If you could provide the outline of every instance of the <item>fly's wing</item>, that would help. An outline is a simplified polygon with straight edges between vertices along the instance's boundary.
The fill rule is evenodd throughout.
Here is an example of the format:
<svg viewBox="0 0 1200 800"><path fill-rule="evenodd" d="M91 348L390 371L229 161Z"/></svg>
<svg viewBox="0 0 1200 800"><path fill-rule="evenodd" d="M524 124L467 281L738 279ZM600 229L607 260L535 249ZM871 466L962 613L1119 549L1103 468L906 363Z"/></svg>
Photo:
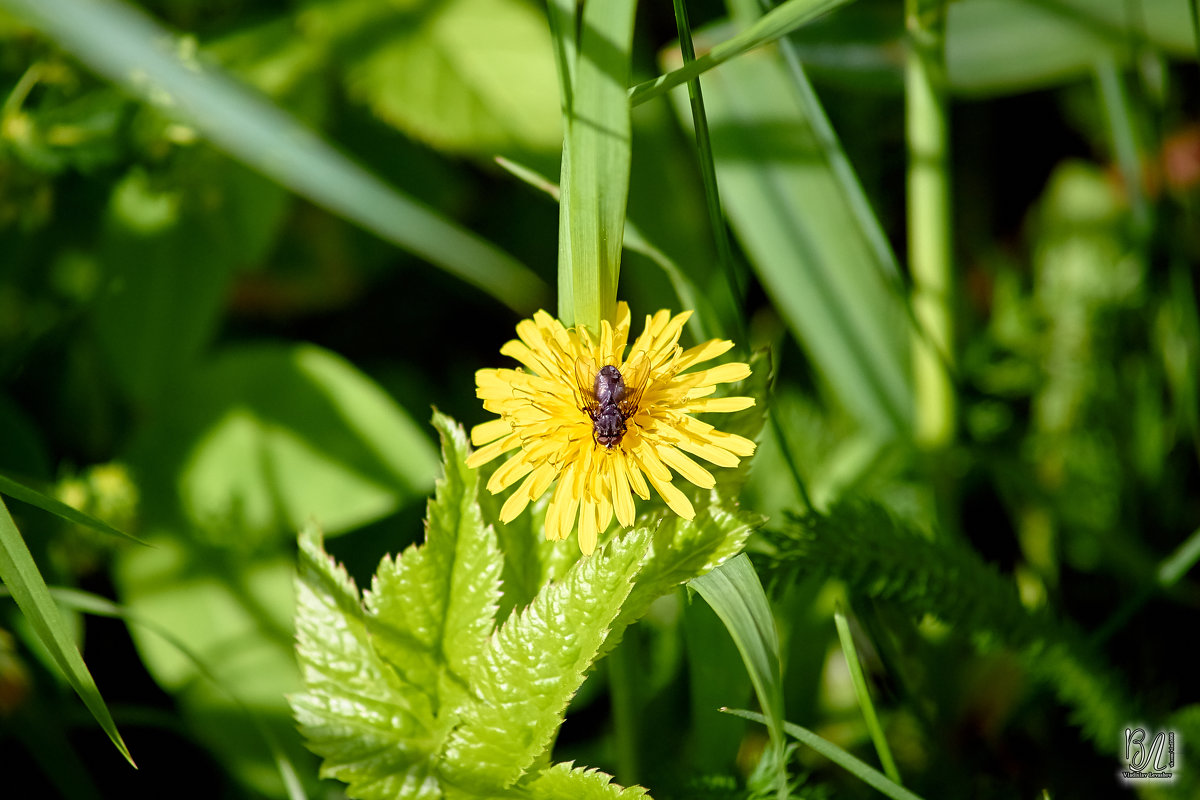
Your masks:
<svg viewBox="0 0 1200 800"><path fill-rule="evenodd" d="M652 365L645 351L639 351L632 354L626 361L622 376L626 386L624 398L617 404L622 415L627 419L635 415L641 404L642 396L648 384Z"/></svg>
<svg viewBox="0 0 1200 800"><path fill-rule="evenodd" d="M586 409L589 414L594 417L599 412L599 404L595 395L595 382L598 370L594 359L581 356L576 359L574 370L576 398L580 408Z"/></svg>

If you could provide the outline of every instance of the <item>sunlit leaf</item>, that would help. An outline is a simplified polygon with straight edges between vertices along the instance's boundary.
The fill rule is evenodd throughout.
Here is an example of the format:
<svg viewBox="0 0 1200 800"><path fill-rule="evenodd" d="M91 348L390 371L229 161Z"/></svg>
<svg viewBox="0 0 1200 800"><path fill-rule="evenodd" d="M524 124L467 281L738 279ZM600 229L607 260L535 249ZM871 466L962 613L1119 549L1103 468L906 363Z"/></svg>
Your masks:
<svg viewBox="0 0 1200 800"><path fill-rule="evenodd" d="M484 155L516 149L543 151L557 148L561 141L560 114L554 78L550 37L544 20L532 5L516 0L455 0L425 6L336 0L312 4L302 17L302 25L316 37L329 36L331 26L337 32L333 43L346 45L347 81L352 96L366 101L381 118L412 136L442 149ZM341 25L327 21L331 16L342 17Z"/></svg>
<svg viewBox="0 0 1200 800"><path fill-rule="evenodd" d="M244 546L250 541L283 536L313 518L331 532L341 532L381 517L422 495L432 484L436 468L436 453L423 432L380 388L336 355L312 346L286 347L263 345L228 352L194 372L172 396L172 402L146 430L131 452L130 461L160 505L178 495L182 508L152 506L147 510L158 519L170 519L177 513L215 539Z"/></svg>
<svg viewBox="0 0 1200 800"><path fill-rule="evenodd" d="M646 556L647 532L641 528L619 539L610 540L591 556L577 562L562 580L544 587L530 606L513 614L489 641L479 665L469 676L475 700L461 710L460 723L447 742L442 756L453 779L468 786L508 786L515 782L545 748L560 724L570 697L577 691L632 587L631 582Z"/></svg>

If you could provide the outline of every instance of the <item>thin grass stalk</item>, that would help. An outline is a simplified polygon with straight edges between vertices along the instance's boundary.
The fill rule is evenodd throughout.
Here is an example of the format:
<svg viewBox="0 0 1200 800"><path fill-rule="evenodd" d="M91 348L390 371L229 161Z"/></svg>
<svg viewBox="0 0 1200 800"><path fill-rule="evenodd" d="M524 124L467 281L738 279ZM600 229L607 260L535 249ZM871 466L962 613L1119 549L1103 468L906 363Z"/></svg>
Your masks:
<svg viewBox="0 0 1200 800"><path fill-rule="evenodd" d="M868 730L885 773L892 780L900 784L901 778L873 704L847 618L839 603L834 615L836 628L859 704Z"/></svg>
<svg viewBox="0 0 1200 800"><path fill-rule="evenodd" d="M715 164L700 80L698 76L688 80L687 85L706 204L720 265L736 308L732 317L738 327L737 338L745 342L744 322L740 309L745 292L745 280L734 262L718 188ZM690 25L683 0L673 0L682 60L685 66L696 60Z"/></svg>
<svg viewBox="0 0 1200 800"><path fill-rule="evenodd" d="M1112 146L1130 205L1134 230L1139 241L1145 241L1151 222L1151 209L1143 183L1139 144L1137 140L1136 123L1121 71L1113 57L1109 56L1098 60L1093 67L1099 96L1108 124Z"/></svg>
<svg viewBox="0 0 1200 800"><path fill-rule="evenodd" d="M906 65L906 134L908 142L908 212L909 260L912 283L912 306L918 329L911 336L915 400L914 439L926 449L942 449L953 441L956 423L956 399L949 373L955 364L953 314L954 279L951 246L951 214L948 166L948 118L944 58L945 4L939 1L935 7L925 12L919 0L904 0L909 49Z"/></svg>
<svg viewBox="0 0 1200 800"><path fill-rule="evenodd" d="M1200 528L1198 528L1168 556L1162 560L1155 571L1153 581L1143 583L1137 594L1127 600L1089 640L1094 647L1100 647L1117 632L1158 593L1171 590L1200 559Z"/></svg>
<svg viewBox="0 0 1200 800"><path fill-rule="evenodd" d="M854 168L841 145L840 141L805 71L796 47L790 38L784 37L778 41L778 47L790 74L799 100L809 120L817 142L853 211L861 233L877 261L887 272L886 277L890 285L899 287L902 281L896 256ZM770 9L770 0L760 0L760 5L765 11Z"/></svg>

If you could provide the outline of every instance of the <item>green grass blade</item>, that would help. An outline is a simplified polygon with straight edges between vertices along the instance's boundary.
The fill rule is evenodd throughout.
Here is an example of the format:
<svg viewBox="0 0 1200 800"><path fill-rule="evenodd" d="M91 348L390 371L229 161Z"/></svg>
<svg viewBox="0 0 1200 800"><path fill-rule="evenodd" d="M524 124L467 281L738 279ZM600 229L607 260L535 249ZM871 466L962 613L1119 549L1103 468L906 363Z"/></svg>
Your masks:
<svg viewBox="0 0 1200 800"><path fill-rule="evenodd" d="M825 13L849 1L847 0L789 0L765 15L749 28L714 47L698 59L654 79L637 85L630 90L630 103L635 106L660 95L735 57L787 34L796 28Z"/></svg>
<svg viewBox="0 0 1200 800"><path fill-rule="evenodd" d="M845 613L839 608L834 615L837 632L849 670L853 686L869 732L886 775L893 781L900 783L900 776L875 710Z"/></svg>
<svg viewBox="0 0 1200 800"><path fill-rule="evenodd" d="M1167 558L1162 561L1157 571L1158 584L1164 589L1168 589L1174 586L1195 564L1200 558L1200 528L1198 528Z"/></svg>
<svg viewBox="0 0 1200 800"><path fill-rule="evenodd" d="M1157 592L1170 590L1200 559L1200 528L1198 528L1168 556L1160 562L1155 572L1155 581L1143 585L1135 595L1124 602L1118 610L1091 637L1092 643L1098 646L1127 624L1130 618L1141 609Z"/></svg>
<svg viewBox="0 0 1200 800"><path fill-rule="evenodd" d="M54 498L37 491L0 474L0 494L22 501L75 524L87 527L102 533L127 539L143 545L148 544L136 537L111 526L103 521L76 509Z"/></svg>
<svg viewBox="0 0 1200 800"><path fill-rule="evenodd" d="M755 272L792 333L841 404L875 436L885 440L911 428L912 400L906 343L908 312L889 275L890 268L864 234L860 217L819 143L805 108L799 104L785 66L776 53L763 51L737 58L705 76L705 100L724 207ZM677 111L684 117L682 97L677 97Z"/></svg>
<svg viewBox="0 0 1200 800"><path fill-rule="evenodd" d="M782 756L784 746L782 673L779 641L774 619L760 581L748 557L741 554L705 575L693 579L689 584L706 600L723 622L741 653L760 704L764 709L778 768L778 796L782 800L788 795L785 761Z"/></svg>
<svg viewBox="0 0 1200 800"><path fill-rule="evenodd" d="M88 614L121 619L149 630L173 646L195 666L198 673L208 680L235 703L245 713L265 740L275 759L283 784L287 789L289 800L304 800L307 796L302 786L294 765L255 710L244 702L216 673L199 654L169 629L153 621L103 597L75 589L56 588L50 590L53 597L63 605Z"/></svg>
<svg viewBox="0 0 1200 800"><path fill-rule="evenodd" d="M848 771L875 789L894 800L921 800L920 796L893 781L885 775L807 728L785 721L783 726L786 733ZM766 724L767 720L763 715L745 710L733 709L723 709L729 714L753 721Z"/></svg>
<svg viewBox="0 0 1200 800"><path fill-rule="evenodd" d="M1190 17L1193 34L1195 53L1198 62L1200 59L1200 1L1196 0L1190 0L1189 4L1190 12Z"/></svg>
<svg viewBox="0 0 1200 800"><path fill-rule="evenodd" d="M28 21L91 68L143 100L155 104L192 125L217 147L304 197L467 281L520 313L530 312L549 300L547 287L534 273L498 248L389 186L333 148L319 136L209 64L183 59L179 42L142 12L112 0L0 0L0 6Z"/></svg>
<svg viewBox="0 0 1200 800"><path fill-rule="evenodd" d="M632 151L630 105L626 92L629 78L635 0L617 0L583 4L573 85L562 92L572 100L567 110L561 182L563 198L560 203L559 316L565 323L583 325L598 334L600 319L614 319ZM561 39L556 49L566 52L561 22L553 27ZM560 71L560 83L571 78Z"/></svg>
<svg viewBox="0 0 1200 800"><path fill-rule="evenodd" d="M0 500L0 580L9 590L18 607L65 677L113 743L130 764L136 766L86 665L72 638L70 631L51 595L22 537L5 505Z"/></svg>

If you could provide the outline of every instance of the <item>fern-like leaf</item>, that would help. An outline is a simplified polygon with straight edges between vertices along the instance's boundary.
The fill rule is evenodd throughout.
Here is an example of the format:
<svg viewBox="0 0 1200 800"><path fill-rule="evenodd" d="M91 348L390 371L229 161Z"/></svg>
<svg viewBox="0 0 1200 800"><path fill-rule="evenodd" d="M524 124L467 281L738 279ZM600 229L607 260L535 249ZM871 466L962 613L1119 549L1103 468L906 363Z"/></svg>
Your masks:
<svg viewBox="0 0 1200 800"><path fill-rule="evenodd" d="M1118 743L1113 733L1136 714L1121 681L1075 627L1045 611L1030 611L1021 604L1015 586L963 544L946 540L933 541L873 504L842 504L823 514L810 513L768 536L775 549L764 570L770 578L787 580L801 573L817 573L845 581L850 593L894 604L916 619L928 613L942 620L952 630L969 635L976 647L1005 646L1021 653L1032 675L1049 684L1072 713L1072 719L1101 751L1112 752Z"/></svg>

